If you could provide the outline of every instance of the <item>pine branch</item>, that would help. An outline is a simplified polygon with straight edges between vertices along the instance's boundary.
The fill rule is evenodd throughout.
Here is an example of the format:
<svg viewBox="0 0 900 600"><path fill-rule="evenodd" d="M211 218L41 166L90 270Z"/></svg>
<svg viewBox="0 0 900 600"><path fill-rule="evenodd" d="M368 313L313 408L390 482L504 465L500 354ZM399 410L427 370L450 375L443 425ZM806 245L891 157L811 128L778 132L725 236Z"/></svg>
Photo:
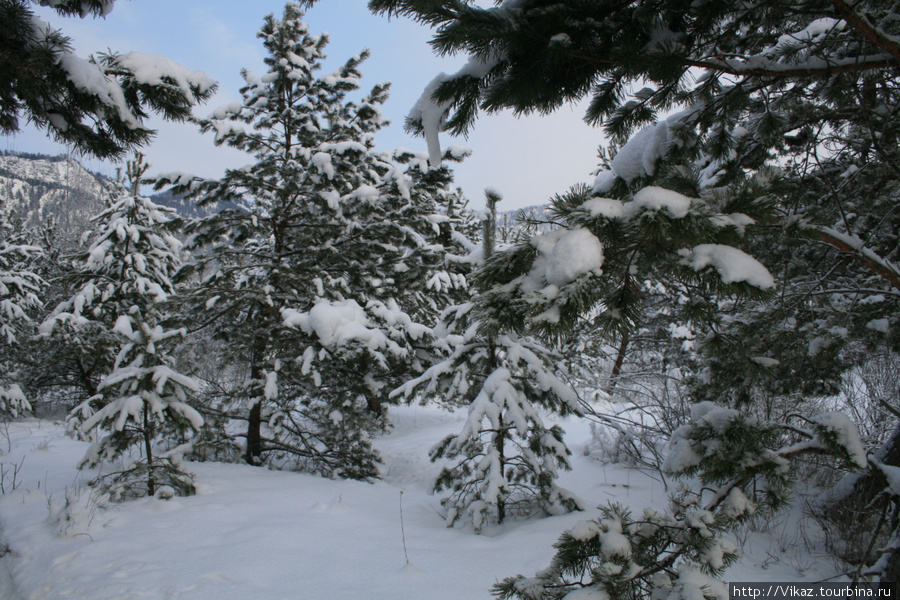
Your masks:
<svg viewBox="0 0 900 600"><path fill-rule="evenodd" d="M894 58L895 64L900 64L900 39L887 33L873 25L869 19L865 16L856 11L855 7L847 0L831 0L831 2L837 10L850 25L872 43L888 53Z"/></svg>
<svg viewBox="0 0 900 600"><path fill-rule="evenodd" d="M862 242L853 236L847 236L829 228L822 227L814 229L820 240L833 247L851 256L866 267L884 279L896 290L900 291L900 270L891 263L880 258L871 250L862 245Z"/></svg>

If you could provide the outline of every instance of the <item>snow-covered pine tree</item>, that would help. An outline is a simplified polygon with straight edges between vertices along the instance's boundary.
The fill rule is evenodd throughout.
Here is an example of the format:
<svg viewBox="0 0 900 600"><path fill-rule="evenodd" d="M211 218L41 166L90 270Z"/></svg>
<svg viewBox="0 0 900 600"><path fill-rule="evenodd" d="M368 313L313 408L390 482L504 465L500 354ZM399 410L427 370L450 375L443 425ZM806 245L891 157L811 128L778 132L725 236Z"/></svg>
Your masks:
<svg viewBox="0 0 900 600"><path fill-rule="evenodd" d="M21 379L28 395L36 399L35 411L54 404L67 411L96 394L100 379L110 368L113 357L111 353L89 354L64 342L64 335L62 329L54 336L34 335L21 339L15 352L16 360L22 374ZM89 215L85 215L82 231L71 231L61 227L58 220L51 216L46 217L38 230L27 233L42 252L33 269L46 283L42 293L43 308L34 315L36 323L43 323L60 303L69 299L71 291L70 284L78 279L75 273L80 268L73 259L79 248L78 241L87 229ZM54 365L54 369L47 369L48 364Z"/></svg>
<svg viewBox="0 0 900 600"><path fill-rule="evenodd" d="M449 490L449 495L442 500L449 527L463 519L472 523L476 532L493 523L503 523L508 516L531 515L537 510L553 514L582 508L577 499L556 484L558 469L568 469L570 452L563 440L563 431L557 424L549 427L543 422L542 411L563 415L580 413L579 401L573 390L556 375L555 355L535 339L521 336L488 320L479 309L478 291L469 302L447 307L434 332L435 353L440 357L426 372L406 383L393 394L433 400L447 407L468 406L468 417L461 433L447 437L431 450L431 460L449 459L450 465L442 470L434 486L435 491ZM487 191L488 218L484 222L482 258L489 258L494 251L497 192Z"/></svg>
<svg viewBox="0 0 900 600"><path fill-rule="evenodd" d="M896 288L899 283L896 224L898 131L896 69L900 57L893 3L882 1L782 4L766 1L739 8L708 3L691 4L663 1L649 5L591 2L563 5L547 0L508 1L490 8L417 0L372 0L371 8L393 15L407 15L439 28L433 43L440 52L467 52L472 60L457 75L438 77L420 102L412 128L434 136L445 117L447 129L460 134L473 124L479 110L549 111L574 98L591 98L585 121L604 127L618 147L588 195L626 200L647 185L661 186L710 203L724 225L734 213L738 229L757 222L744 245L781 277L786 293L776 306L736 307L744 314L725 318L738 326L727 332L717 323L709 349L711 385L707 396L743 401L775 395L832 393L844 371L874 349L898 349ZM795 366L799 361L811 369L805 377ZM641 81L634 94L626 93L628 83ZM627 338L627 327L619 327L618 342Z"/></svg>
<svg viewBox="0 0 900 600"><path fill-rule="evenodd" d="M739 216L738 229L756 220L754 235L767 234L754 248L791 285L798 284L819 304L832 295L823 289L836 289L844 306L857 306L862 327L810 322L807 339L819 349L842 347L835 332L867 329L896 347L890 315L897 313L894 290L900 281L895 230L897 127L896 67L900 57L893 3L883 1L782 4L765 1L746 7L662 1L649 5L591 2L563 5L547 0L511 0L490 8L419 0L372 0L370 8L393 15L407 15L438 28L433 44L439 52L466 52L472 60L457 74L436 79L420 102L410 127L433 137L441 123L456 134L467 131L481 110L551 111L570 99L590 97L586 121L603 126L619 147L588 195L627 200L646 185L657 185L712 203L722 225L732 213ZM748 395L736 372L748 366L747 360L730 360L726 350L720 362L734 367L734 373L722 373L723 387L738 383L737 397ZM817 366L830 387L849 362L838 360L832 373L825 373L829 352L823 352ZM772 327L803 312L800 302L772 321ZM861 186L867 193L847 195L848 186ZM626 93L628 83L641 81L635 94ZM659 116L677 106L684 109L664 119Z"/></svg>
<svg viewBox="0 0 900 600"><path fill-rule="evenodd" d="M60 368L72 372L69 394L71 402L89 407L92 400L99 396L99 382L112 371L120 345L120 338L113 332L118 316L125 313L128 308L121 289L122 283L117 276L125 273L113 261L123 257L112 255L108 265L91 259L91 254L82 247L73 254L59 257L60 261L53 269L57 278L52 281L56 292L56 303L39 327L39 334L43 346L50 348L50 357L58 351L68 364ZM130 194L121 183L115 183L106 200L108 210L120 199ZM85 232L83 242L93 248L92 239L96 239L97 231ZM76 429L80 421L72 421L72 428Z"/></svg>
<svg viewBox="0 0 900 600"><path fill-rule="evenodd" d="M21 338L29 338L33 333L32 316L42 305L40 295L45 284L33 265L42 252L38 246L28 243L13 224L7 211L0 209L0 371L0 416L17 416L24 411L29 411L31 406L18 380L16 351Z"/></svg>
<svg viewBox="0 0 900 600"><path fill-rule="evenodd" d="M18 132L23 115L58 141L73 144L76 149L103 158L119 158L131 148L147 143L155 133L145 122L151 111L169 120L182 121L189 117L192 106L210 98L215 91L216 84L201 72L189 70L165 57L151 56L133 52L125 54L110 53L84 59L72 51L70 38L35 16L30 6L38 0L6 0L0 4L0 22L5 23L0 42L0 54L4 55L3 74L4 85L0 89L0 131L6 134ZM61 16L104 16L112 10L115 0L55 0L39 4L52 6Z"/></svg>
<svg viewBox="0 0 900 600"><path fill-rule="evenodd" d="M245 455L249 463L280 462L322 474L366 479L377 475L377 457L366 432L381 423L381 404L409 369L420 369L414 346L428 333L424 323L447 302L439 296L463 281L445 261L443 241L452 240L452 216L438 204L454 196L447 188L451 174L409 153L378 154L372 135L387 123L379 108L388 95L388 84L378 84L358 102L347 97L359 88L360 65L369 54L363 51L331 73L319 76L328 37L311 34L297 3L288 3L281 18L269 14L258 35L268 52L262 77L245 70L241 101L220 108L199 123L216 141L250 153L256 162L243 169L228 171L221 180L201 180L180 174L165 175L160 182L218 211L188 226L196 262L181 274L198 282L188 301L194 323L211 327L224 346L223 366L247 365L243 386L233 392L229 413L247 421Z"/></svg>
<svg viewBox="0 0 900 600"><path fill-rule="evenodd" d="M118 185L108 207L93 219L97 228L89 248L76 259L79 266L74 296L59 305L41 328L46 335L60 335L68 341L77 341L80 351L102 354L115 350L114 361L97 388L98 394L76 407L69 421L87 435L98 426L105 435L94 442L81 462L84 467L112 461L134 451L144 454L141 460L130 460L122 470L102 476L102 481L116 497L161 493L193 493L190 476L181 469L179 455L182 449L161 454L157 444L184 441L186 432L201 427L203 419L188 403L188 395L197 390L196 382L172 369L171 342L184 336L184 330L164 330L162 302L175 292L172 277L180 265L181 243L167 230L174 219L174 210L157 205L140 195L141 180L149 167L139 153L126 167L130 191Z"/></svg>

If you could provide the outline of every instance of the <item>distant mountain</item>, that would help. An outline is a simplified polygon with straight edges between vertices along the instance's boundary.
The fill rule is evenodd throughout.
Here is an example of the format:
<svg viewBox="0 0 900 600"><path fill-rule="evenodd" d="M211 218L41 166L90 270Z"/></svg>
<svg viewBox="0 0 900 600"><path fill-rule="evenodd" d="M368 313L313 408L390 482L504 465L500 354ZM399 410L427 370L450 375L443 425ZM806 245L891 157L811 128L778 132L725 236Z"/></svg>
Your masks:
<svg viewBox="0 0 900 600"><path fill-rule="evenodd" d="M207 216L215 212L210 208L199 208L193 203L171 193L169 190L148 196L150 200L159 205L175 209L180 217L184 219L189 219ZM233 203L226 203L226 206L231 207Z"/></svg>
<svg viewBox="0 0 900 600"><path fill-rule="evenodd" d="M37 227L53 219L59 231L79 233L87 227L89 218L104 207L103 198L108 184L101 176L90 173L75 160L62 156L55 157L36 155L4 153L0 157L0 207L12 210L25 227Z"/></svg>
<svg viewBox="0 0 900 600"><path fill-rule="evenodd" d="M558 227L546 222L550 220L550 204L532 206L510 211L499 211L497 217L497 224L498 240L503 243L512 243L524 230L529 230L533 234L544 234Z"/></svg>
<svg viewBox="0 0 900 600"><path fill-rule="evenodd" d="M104 196L108 192L111 182L105 177L90 172L75 160L69 157L6 152L0 154L0 209L11 209L25 227L38 227L53 219L57 225L57 230L74 243L83 232L90 227L89 219L105 207ZM539 220L547 220L549 204L499 213L497 226L500 241L509 241L525 226L516 220L521 214ZM150 196L152 202L175 209L182 218L188 219L209 215L211 209L199 209L192 203L165 191ZM540 223L536 228L537 233L545 233L554 227Z"/></svg>
<svg viewBox="0 0 900 600"><path fill-rule="evenodd" d="M7 152L0 154L0 209L10 209L25 227L39 227L52 219L56 222L58 231L63 232L71 239L77 239L89 225L89 219L105 208L104 196L110 188L110 181L103 176L89 172L75 160L69 157ZM184 218L193 218L207 213L167 191L149 196L155 203L173 208Z"/></svg>

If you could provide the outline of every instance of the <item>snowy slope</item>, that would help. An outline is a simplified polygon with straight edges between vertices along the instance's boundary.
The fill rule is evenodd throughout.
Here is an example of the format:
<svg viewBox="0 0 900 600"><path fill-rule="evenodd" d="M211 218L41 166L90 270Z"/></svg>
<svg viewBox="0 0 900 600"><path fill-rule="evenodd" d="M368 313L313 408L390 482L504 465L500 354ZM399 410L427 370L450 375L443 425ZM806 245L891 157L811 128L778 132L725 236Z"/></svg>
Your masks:
<svg viewBox="0 0 900 600"><path fill-rule="evenodd" d="M549 563L558 534L598 511L514 522L474 535L470 527L446 529L437 498L429 494L430 481L440 468L428 462L427 448L462 425L464 414L414 406L392 409L393 430L377 443L385 459L383 480L374 484L328 480L297 473L274 472L242 465L193 463L198 495L165 501L152 498L98 508L81 482L91 474L74 470L87 445L66 437L60 424L30 420L9 425L9 444L0 431L0 465L5 493L0 499L0 539L10 550L0 561L0 597L36 600L71 598L114 599L377 599L460 600L488 598L494 581L517 573L532 574ZM562 476L561 483L595 506L613 499L638 510L647 505L665 506L663 484L635 471L595 462L581 452L590 437L584 421L564 420L575 470ZM834 566L827 558L811 556L801 545L755 533L743 542L748 552L742 564L728 572L733 581L814 580L832 573ZM73 518L66 521L63 507L68 489ZM405 557L401 531L405 531L409 565ZM784 539L795 540L795 531L788 530ZM3 576L8 569L16 589Z"/></svg>
<svg viewBox="0 0 900 600"><path fill-rule="evenodd" d="M39 226L52 216L64 231L81 231L89 217L102 209L105 186L101 179L85 170L77 161L65 157L49 158L32 158L9 155L0 155L0 203L5 208L13 209L27 226Z"/></svg>

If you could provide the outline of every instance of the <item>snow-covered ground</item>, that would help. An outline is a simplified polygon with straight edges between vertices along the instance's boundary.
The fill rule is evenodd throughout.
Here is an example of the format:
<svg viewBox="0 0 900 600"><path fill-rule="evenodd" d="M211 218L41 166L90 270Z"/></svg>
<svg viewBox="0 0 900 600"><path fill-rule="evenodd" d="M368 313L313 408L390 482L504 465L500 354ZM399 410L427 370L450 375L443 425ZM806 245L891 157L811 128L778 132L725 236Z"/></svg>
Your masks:
<svg viewBox="0 0 900 600"><path fill-rule="evenodd" d="M0 501L0 597L12 600L75 599L238 599L461 600L490 598L490 588L498 579L519 573L530 575L548 565L559 533L599 511L511 522L475 535L469 527L448 529L440 515L439 498L430 494L430 483L440 468L427 460L428 449L447 434L459 431L465 415L414 405L392 409L393 429L376 444L384 456L383 480L373 484L329 479L231 464L191 463L199 494L192 497L161 500L151 498L100 507L91 501L91 490L82 483L92 475L75 469L87 445L66 437L63 426L48 421L24 420L0 429L0 468L4 492ZM726 573L730 581L813 581L833 574L836 565L826 556L810 553L801 540L817 535L797 513L768 526L769 533L749 533L737 540L744 547L744 560ZM561 477L561 483L593 507L614 500L638 510L649 505L665 508L666 492L662 483L631 469L598 463L581 452L591 437L586 421L563 420L575 468Z"/></svg>

